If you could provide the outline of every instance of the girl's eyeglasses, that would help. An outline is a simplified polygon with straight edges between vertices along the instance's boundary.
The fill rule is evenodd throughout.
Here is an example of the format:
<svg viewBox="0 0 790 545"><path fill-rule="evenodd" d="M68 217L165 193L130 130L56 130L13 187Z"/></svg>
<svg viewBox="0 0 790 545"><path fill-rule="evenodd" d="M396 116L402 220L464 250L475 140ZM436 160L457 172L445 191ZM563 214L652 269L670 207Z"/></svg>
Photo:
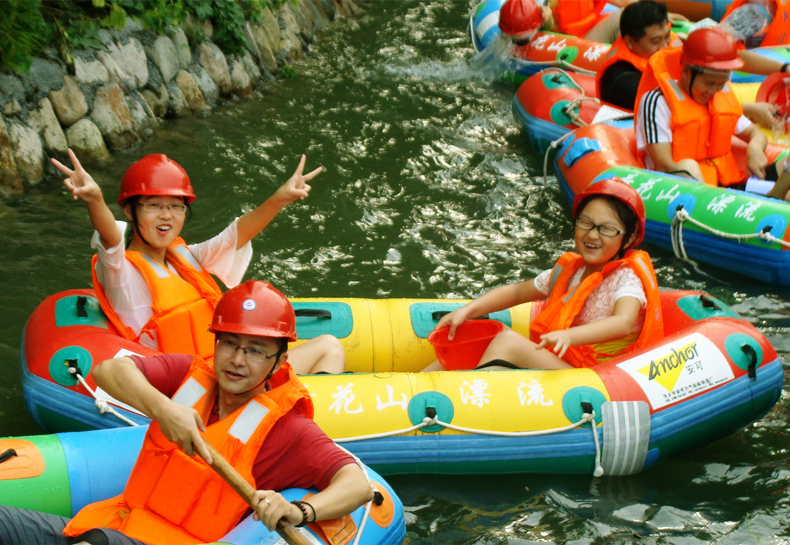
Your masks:
<svg viewBox="0 0 790 545"><path fill-rule="evenodd" d="M600 234L605 237L615 237L618 235L626 233L613 227L604 225L597 225L587 219L581 218L576 218L574 221L575 226L580 229L587 231L591 231L593 229L597 229Z"/></svg>

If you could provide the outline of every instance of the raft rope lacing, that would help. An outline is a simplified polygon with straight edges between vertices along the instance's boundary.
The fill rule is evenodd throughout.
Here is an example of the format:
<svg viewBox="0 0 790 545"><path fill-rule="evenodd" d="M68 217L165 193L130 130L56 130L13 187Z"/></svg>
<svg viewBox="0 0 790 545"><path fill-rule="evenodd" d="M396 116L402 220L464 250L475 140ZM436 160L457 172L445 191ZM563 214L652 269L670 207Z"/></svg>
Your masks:
<svg viewBox="0 0 790 545"><path fill-rule="evenodd" d="M428 426L437 425L457 431L473 434L507 437L523 437L547 435L571 430L587 423L591 423L595 448L595 461L594 476L598 477L602 476L604 471L601 465L601 450L598 435L595 424L595 410L590 413L583 413L580 420L567 426L544 430L540 430L516 432L508 432L476 429L457 426L441 421L437 415L432 417L426 416L421 423L404 429L352 437L334 439L335 443L349 443L364 440L382 438L410 433Z"/></svg>
<svg viewBox="0 0 790 545"><path fill-rule="evenodd" d="M138 426L138 424L119 413L104 399L98 396L92 388L86 382L76 367L70 365L68 372L74 376L77 380L93 397L95 401L95 404L100 414L104 414L108 412L127 424L131 426Z"/></svg>

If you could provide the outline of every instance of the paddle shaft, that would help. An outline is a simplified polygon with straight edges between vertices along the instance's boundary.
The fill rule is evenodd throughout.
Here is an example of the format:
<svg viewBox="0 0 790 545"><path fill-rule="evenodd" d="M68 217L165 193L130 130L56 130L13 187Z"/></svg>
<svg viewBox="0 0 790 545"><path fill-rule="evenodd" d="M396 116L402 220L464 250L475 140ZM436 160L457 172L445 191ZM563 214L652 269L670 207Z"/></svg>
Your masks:
<svg viewBox="0 0 790 545"><path fill-rule="evenodd" d="M227 483L253 508L253 496L256 490L239 474L237 470L226 461L209 443L204 441L204 443L209 452L212 459L211 466L218 475ZM285 540L288 545L311 545L311 542L296 529L291 523L284 519L282 519L277 523L276 532Z"/></svg>

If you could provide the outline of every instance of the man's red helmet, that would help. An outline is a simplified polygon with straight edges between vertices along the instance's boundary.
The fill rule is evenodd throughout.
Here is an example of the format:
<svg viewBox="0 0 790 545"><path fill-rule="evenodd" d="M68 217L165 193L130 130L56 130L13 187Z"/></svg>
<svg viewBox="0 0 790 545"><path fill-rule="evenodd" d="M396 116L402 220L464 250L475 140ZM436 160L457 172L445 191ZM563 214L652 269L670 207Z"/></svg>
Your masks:
<svg viewBox="0 0 790 545"><path fill-rule="evenodd" d="M535 32L543 25L540 7L532 0L508 0L501 6L499 17L499 27L503 33L514 36L521 36Z"/></svg>
<svg viewBox="0 0 790 545"><path fill-rule="evenodd" d="M257 280L250 280L229 290L221 297L214 311L212 323L209 330L215 333L222 332L266 337L285 338L291 343L297 339L295 327L295 314L292 306L285 296L268 282Z"/></svg>
<svg viewBox="0 0 790 545"><path fill-rule="evenodd" d="M740 57L736 43L726 31L717 27L707 27L691 32L683 45L681 63L725 71L736 70L742 68L744 64Z"/></svg>

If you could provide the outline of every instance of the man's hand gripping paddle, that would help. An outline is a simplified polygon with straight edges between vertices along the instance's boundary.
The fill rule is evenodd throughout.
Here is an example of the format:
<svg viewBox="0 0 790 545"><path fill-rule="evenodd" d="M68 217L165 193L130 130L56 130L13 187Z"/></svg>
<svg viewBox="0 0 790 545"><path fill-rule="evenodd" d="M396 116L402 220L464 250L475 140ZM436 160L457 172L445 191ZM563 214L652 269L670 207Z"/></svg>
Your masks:
<svg viewBox="0 0 790 545"><path fill-rule="evenodd" d="M253 508L253 496L255 492L254 487L247 482L209 443L204 441L206 447L212 460L211 467L219 475ZM285 541L289 545L312 545L310 541L303 535L291 524L286 520L282 519L277 524L276 531Z"/></svg>

